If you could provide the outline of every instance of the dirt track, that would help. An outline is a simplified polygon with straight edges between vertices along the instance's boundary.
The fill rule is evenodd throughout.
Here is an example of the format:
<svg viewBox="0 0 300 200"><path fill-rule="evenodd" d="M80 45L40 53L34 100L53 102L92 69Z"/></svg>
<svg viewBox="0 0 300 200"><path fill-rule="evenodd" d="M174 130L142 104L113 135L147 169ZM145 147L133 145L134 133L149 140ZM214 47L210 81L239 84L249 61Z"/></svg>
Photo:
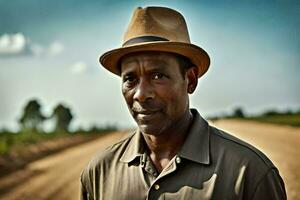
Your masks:
<svg viewBox="0 0 300 200"><path fill-rule="evenodd" d="M7 200L46 200L50 199L65 200L69 200L78 199L79 193L79 176L81 171L93 155L98 151L103 149L114 142L124 136L124 133L113 133L99 138L99 139L67 149L59 153L43 158L28 165L26 169L18 171L17 172L6 177L2 177L0 181L0 199Z"/></svg>
<svg viewBox="0 0 300 200"><path fill-rule="evenodd" d="M123 137L125 133L114 133L103 137L91 142L73 147L56 154L44 158L32 163L25 169L5 177L2 177L0 181L0 199L7 200L35 200L58 199L69 200L78 199L79 179L79 175L81 171L93 155L115 141ZM233 134L253 144L268 155L278 167L285 181L288 192L289 200L300 200L300 159L298 159L300 154L300 128L295 128L244 121L226 120L228 121L218 121L213 124L223 129L229 131Z"/></svg>

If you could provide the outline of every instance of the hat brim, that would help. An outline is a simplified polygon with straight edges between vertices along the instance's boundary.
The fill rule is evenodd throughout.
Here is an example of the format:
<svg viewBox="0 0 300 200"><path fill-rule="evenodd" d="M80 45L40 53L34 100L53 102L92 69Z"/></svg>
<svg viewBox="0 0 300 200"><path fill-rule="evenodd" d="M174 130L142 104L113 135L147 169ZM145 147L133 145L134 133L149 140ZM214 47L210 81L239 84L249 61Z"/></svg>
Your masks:
<svg viewBox="0 0 300 200"><path fill-rule="evenodd" d="M197 46L192 44L179 42L161 41L157 41L155 42L150 42L140 43L132 45L111 50L107 52L100 56L99 60L102 65L108 70L116 75L120 76L119 62L122 57L128 54L138 52L151 51L166 52L179 54L188 58L194 65L198 67L198 73L199 71L198 78L204 75L207 71L209 67L210 63L210 59L207 53L201 48Z"/></svg>

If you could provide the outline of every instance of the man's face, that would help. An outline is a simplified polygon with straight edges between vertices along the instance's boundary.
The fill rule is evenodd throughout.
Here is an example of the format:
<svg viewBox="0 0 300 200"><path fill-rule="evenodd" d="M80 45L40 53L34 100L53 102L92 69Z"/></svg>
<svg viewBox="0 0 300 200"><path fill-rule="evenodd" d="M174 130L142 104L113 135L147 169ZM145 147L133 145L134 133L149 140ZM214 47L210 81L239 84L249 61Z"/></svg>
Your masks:
<svg viewBox="0 0 300 200"><path fill-rule="evenodd" d="M180 118L186 113L189 108L188 93L188 79L183 78L177 58L173 54L154 52L143 53L132 54L124 57L121 61L122 92L132 116L133 116L141 131L146 134L158 135L175 127Z"/></svg>

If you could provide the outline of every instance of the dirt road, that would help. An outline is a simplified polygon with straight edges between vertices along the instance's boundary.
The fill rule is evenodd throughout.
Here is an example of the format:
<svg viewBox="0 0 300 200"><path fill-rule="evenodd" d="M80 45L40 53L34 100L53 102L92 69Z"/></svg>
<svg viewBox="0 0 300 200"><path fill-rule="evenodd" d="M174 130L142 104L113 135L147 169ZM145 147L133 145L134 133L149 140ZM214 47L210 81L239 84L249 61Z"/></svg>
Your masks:
<svg viewBox="0 0 300 200"><path fill-rule="evenodd" d="M56 154L41 159L30 164L26 169L18 171L17 172L6 177L2 177L0 181L0 200L48 200L52 199L59 200L69 200L78 199L79 195L79 178L81 170L85 167L88 162L95 153L102 150L109 145L123 137L125 133L120 132L103 136L96 140L70 148Z"/></svg>
<svg viewBox="0 0 300 200"><path fill-rule="evenodd" d="M69 200L78 199L79 179L79 174L95 152L103 150L107 146L123 137L126 133L116 133L104 136L94 141L67 149L61 152L44 158L32 163L25 169L5 177L2 177L0 181L0 199L7 200L41 200L56 199ZM300 161L299 157L300 153L300 128L295 128L244 121L227 120L225 121L221 120L214 123L214 125L222 129L229 131L233 134L255 145L269 156L278 167L286 183L288 194L290 200L300 200Z"/></svg>

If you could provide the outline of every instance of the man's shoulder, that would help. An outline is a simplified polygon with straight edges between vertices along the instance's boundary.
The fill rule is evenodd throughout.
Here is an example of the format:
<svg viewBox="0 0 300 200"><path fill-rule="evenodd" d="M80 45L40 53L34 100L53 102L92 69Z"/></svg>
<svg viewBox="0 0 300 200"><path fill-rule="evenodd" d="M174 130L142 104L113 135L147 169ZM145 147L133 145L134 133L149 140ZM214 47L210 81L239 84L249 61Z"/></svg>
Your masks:
<svg viewBox="0 0 300 200"><path fill-rule="evenodd" d="M226 176L233 177L238 177L234 183L236 188L239 178L243 176L243 185L245 193L245 195L249 195L254 198L261 199L268 196L268 199L282 199L286 199L286 196L284 187L284 183L277 169L269 158L262 152L250 144L220 129L210 126L210 136L212 160L212 164L221 170L225 172ZM265 193L269 190L269 194Z"/></svg>
<svg viewBox="0 0 300 200"><path fill-rule="evenodd" d="M213 126L210 126L211 140L211 148L212 152L216 151L216 152L224 154L227 158L232 159L236 162L240 162L245 165L250 166L256 167L265 172L273 168L276 168L270 159L262 152L258 149L252 145L242 140L223 130L217 128Z"/></svg>
<svg viewBox="0 0 300 200"><path fill-rule="evenodd" d="M135 133L136 132L128 134L125 138L124 138L117 142L109 146L105 149L96 153L89 162L87 166L82 170L80 177L81 184L83 185L85 190L87 190L90 194L94 194L94 188L93 184L99 184L99 180L100 174L109 173L115 173L116 167L115 169L117 162L118 164L119 160Z"/></svg>
<svg viewBox="0 0 300 200"><path fill-rule="evenodd" d="M95 154L89 162L85 169L85 171L95 171L97 168L104 167L104 165L108 165L105 167L109 167L109 165L113 162L118 162L125 150L128 144L132 138L134 136L135 132L131 133L130 133L126 136L117 142L100 151Z"/></svg>

